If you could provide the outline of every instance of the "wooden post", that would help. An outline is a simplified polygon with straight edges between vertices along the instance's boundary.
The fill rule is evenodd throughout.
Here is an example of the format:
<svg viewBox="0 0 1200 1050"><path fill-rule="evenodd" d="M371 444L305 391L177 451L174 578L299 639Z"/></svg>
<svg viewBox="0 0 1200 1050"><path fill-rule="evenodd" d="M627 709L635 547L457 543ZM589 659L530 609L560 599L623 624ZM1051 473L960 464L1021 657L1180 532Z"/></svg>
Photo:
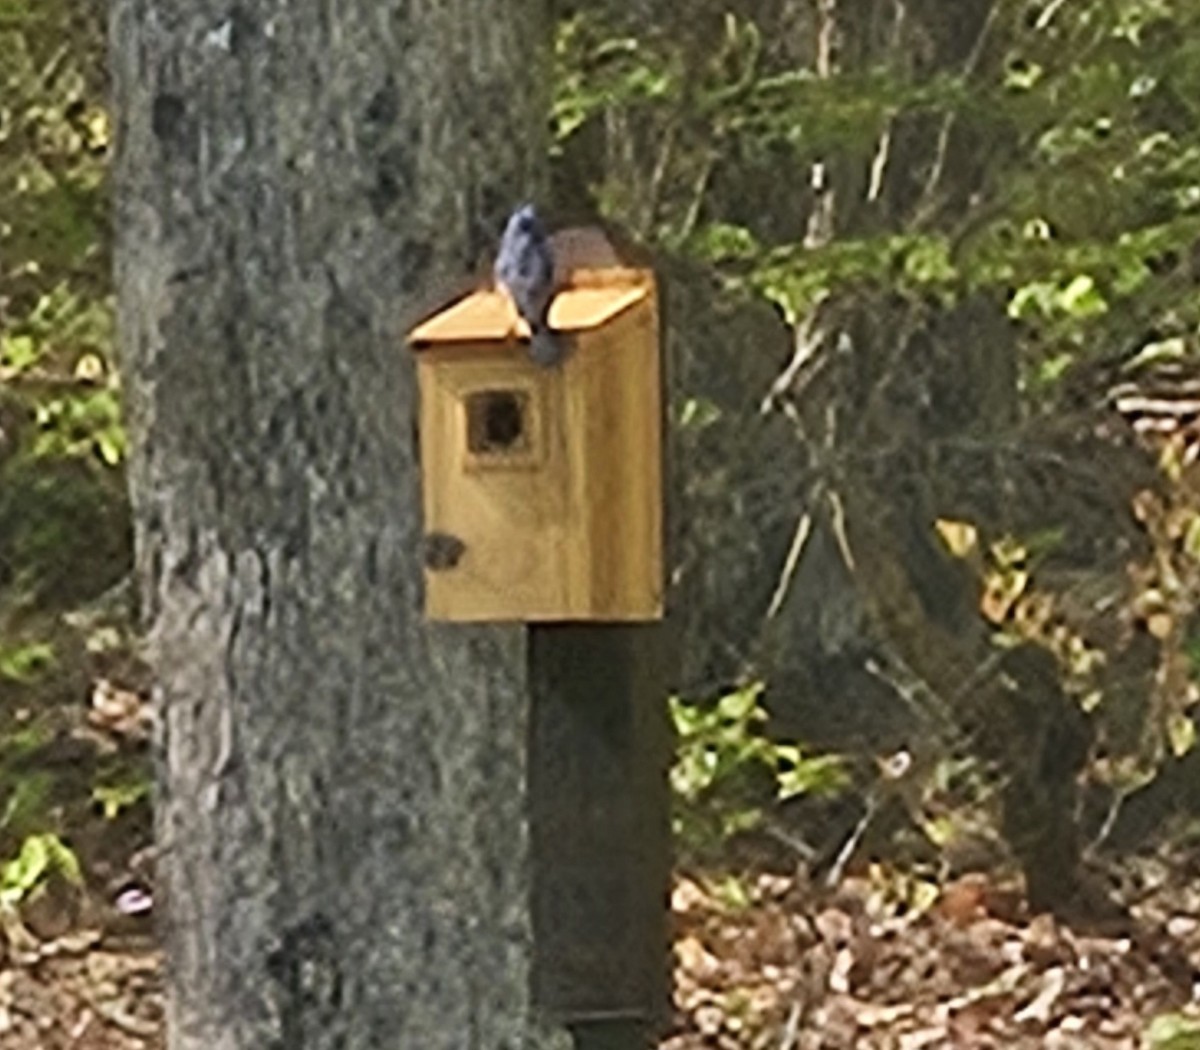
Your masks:
<svg viewBox="0 0 1200 1050"><path fill-rule="evenodd" d="M592 1022L571 1027L576 1050L646 1050L655 1044L653 1033L640 1022L614 1021Z"/></svg>
<svg viewBox="0 0 1200 1050"><path fill-rule="evenodd" d="M668 600L666 620L637 624L557 623L529 627L531 714L528 769L531 813L532 915L534 928L533 1003L570 1027L577 1050L648 1050L670 1012L672 958L668 923L672 856L668 773L675 746L667 702L679 668L678 648ZM672 563L674 473L670 435L671 372L665 332L665 288L658 289L663 570Z"/></svg>
<svg viewBox="0 0 1200 1050"><path fill-rule="evenodd" d="M671 748L666 699L671 673L665 625L556 624L530 628L530 680L533 699L529 759L534 942L533 1002L556 1018L579 1028L585 1046L601 1036L625 1032L627 1038L611 1047L643 1047L668 1005L670 831L667 775Z"/></svg>

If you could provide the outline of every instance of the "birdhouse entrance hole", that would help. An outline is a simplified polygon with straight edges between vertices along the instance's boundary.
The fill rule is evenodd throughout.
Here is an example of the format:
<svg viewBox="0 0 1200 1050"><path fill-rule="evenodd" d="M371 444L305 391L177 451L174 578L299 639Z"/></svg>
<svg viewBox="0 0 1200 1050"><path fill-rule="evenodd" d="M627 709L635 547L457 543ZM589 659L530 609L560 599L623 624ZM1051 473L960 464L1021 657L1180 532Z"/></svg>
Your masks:
<svg viewBox="0 0 1200 1050"><path fill-rule="evenodd" d="M528 397L525 393L511 390L487 390L471 394L467 399L467 446L470 453L476 455L502 455L526 451L529 445L528 424Z"/></svg>

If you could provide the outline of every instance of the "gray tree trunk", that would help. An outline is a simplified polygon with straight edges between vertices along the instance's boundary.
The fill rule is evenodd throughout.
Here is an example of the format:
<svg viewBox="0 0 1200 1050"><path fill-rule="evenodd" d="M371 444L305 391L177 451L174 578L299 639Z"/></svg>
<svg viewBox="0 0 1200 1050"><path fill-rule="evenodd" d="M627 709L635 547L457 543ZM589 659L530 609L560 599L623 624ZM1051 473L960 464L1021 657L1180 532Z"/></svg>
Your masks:
<svg viewBox="0 0 1200 1050"><path fill-rule="evenodd" d="M140 583L158 675L160 875L171 986L169 1025L172 1050L278 1050L381 1047L460 1050L561 1046L566 1034L542 1028L529 1007L530 930L525 802L526 692L523 638L518 629L427 628L420 617L418 471L413 454L414 384L402 334L489 246L505 210L541 180L548 20L541 0L275 2L264 0L113 0L112 43L119 145L116 173L117 273Z"/></svg>

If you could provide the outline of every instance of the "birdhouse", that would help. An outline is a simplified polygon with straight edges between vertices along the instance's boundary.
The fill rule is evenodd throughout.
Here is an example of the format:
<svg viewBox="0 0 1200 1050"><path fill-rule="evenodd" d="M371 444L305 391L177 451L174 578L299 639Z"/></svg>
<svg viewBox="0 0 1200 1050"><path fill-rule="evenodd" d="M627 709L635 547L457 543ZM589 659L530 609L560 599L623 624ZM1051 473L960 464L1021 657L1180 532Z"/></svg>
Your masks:
<svg viewBox="0 0 1200 1050"><path fill-rule="evenodd" d="M568 351L561 363L545 368L529 358L528 330L503 292L478 290L419 325L408 338L416 357L420 398L419 435L425 529L426 612L431 619L447 621L645 621L661 619L663 606L662 388L656 287L651 270L609 267L572 270L550 306L549 323L567 341Z"/></svg>

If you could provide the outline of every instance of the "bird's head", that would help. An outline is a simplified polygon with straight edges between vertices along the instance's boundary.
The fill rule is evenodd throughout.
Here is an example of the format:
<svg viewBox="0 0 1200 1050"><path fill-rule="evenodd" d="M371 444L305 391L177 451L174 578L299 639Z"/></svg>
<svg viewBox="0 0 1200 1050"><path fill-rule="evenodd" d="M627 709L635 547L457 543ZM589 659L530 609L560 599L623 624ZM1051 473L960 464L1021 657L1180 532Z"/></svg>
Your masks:
<svg viewBox="0 0 1200 1050"><path fill-rule="evenodd" d="M524 234L531 233L539 233L542 229L541 221L534 205L528 202L523 204L515 210L509 220L508 227L510 231Z"/></svg>

